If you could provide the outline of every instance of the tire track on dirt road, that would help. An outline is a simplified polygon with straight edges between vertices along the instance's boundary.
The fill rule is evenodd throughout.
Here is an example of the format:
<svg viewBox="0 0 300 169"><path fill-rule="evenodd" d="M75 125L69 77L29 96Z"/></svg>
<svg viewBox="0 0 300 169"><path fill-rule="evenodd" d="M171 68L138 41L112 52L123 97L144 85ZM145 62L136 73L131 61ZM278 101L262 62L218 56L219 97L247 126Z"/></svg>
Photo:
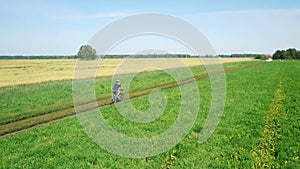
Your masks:
<svg viewBox="0 0 300 169"><path fill-rule="evenodd" d="M40 115L17 121L2 125L0 125L0 138L1 138L20 133L40 127L48 125L62 120L70 117L74 117L77 114L83 113L98 107L103 108L110 106L110 97L106 98L102 98L98 100L96 105L94 102L88 102L84 104L80 105L78 109L82 111L76 113L74 107L68 108L46 114ZM125 94L125 99L128 98L132 99L150 94L153 90L162 90L172 88L191 83L197 81L205 79L210 77L219 75L223 73L228 73L249 68L257 67L264 64L264 62L260 62L245 66L228 68L228 69L224 71L220 71L212 72L210 76L206 73L195 77L191 79L187 79L180 82L175 82L154 87L135 92L129 94L129 96Z"/></svg>

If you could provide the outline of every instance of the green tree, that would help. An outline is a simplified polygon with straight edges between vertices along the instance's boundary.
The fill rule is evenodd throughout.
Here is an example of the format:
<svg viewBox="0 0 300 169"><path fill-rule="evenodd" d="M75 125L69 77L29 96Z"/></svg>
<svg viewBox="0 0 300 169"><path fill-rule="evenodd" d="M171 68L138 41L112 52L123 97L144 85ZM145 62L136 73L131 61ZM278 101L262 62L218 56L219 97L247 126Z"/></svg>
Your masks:
<svg viewBox="0 0 300 169"><path fill-rule="evenodd" d="M287 52L287 58L292 59L296 59L297 57L297 55L298 53L296 49L289 48L291 49L289 49L285 52Z"/></svg>
<svg viewBox="0 0 300 169"><path fill-rule="evenodd" d="M297 51L297 50L293 48L290 48L286 50L277 50L273 55L273 59L300 59L300 51Z"/></svg>
<svg viewBox="0 0 300 169"><path fill-rule="evenodd" d="M96 52L95 48L94 50L90 45L82 45L79 50L77 54L78 58L88 60L92 60L96 58L97 57Z"/></svg>
<svg viewBox="0 0 300 169"><path fill-rule="evenodd" d="M300 51L297 51L297 54L296 59L300 59Z"/></svg>
<svg viewBox="0 0 300 169"><path fill-rule="evenodd" d="M273 57L271 58L276 59L285 59L286 55L286 52L283 50L277 50L273 55Z"/></svg>

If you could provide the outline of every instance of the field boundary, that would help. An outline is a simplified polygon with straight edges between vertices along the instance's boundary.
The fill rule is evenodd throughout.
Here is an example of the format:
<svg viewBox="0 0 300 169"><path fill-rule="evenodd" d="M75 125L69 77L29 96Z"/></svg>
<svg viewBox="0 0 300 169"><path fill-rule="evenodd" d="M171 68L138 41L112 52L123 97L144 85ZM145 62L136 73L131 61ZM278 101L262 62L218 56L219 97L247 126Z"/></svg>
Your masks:
<svg viewBox="0 0 300 169"><path fill-rule="evenodd" d="M0 88L5 88L16 87L25 85L29 85L42 84L52 82L68 81L73 79L73 74L76 67L76 59L72 60L64 59L54 59L32 60L0 60L0 71L0 75L6 75L0 78ZM99 60L92 60L92 62L96 61L102 63L96 67L98 73L101 68L107 69L107 73L102 74L102 73L96 75L96 77L110 77L114 75L116 70L123 61L125 59L103 59ZM199 58L156 58L156 63L154 64L159 64L167 59L170 61L179 59L182 63L187 65L188 67L203 66L203 64ZM250 61L256 60L252 58L221 58L221 63L228 63ZM149 59L153 61L153 58L127 58L126 61L130 60L139 64L145 64ZM183 65L179 66L164 67L164 69L169 69L181 67L185 67ZM134 74L135 70L123 72L120 74ZM10 70L8 71L2 71L4 70ZM29 73L23 73L25 72L31 72ZM89 62L87 60L87 65Z"/></svg>
<svg viewBox="0 0 300 169"><path fill-rule="evenodd" d="M12 135L31 130L38 127L45 126L52 123L57 122L66 118L75 116L76 114L74 107L72 107L45 114L44 114L9 123L8 124L0 125L0 138L6 137ZM176 87L187 84L204 79L209 77L208 73L206 73L195 77L195 78L191 79L187 79L180 82L179 83L175 82L154 87L131 93L124 98L131 98L131 99L143 96L150 94L154 90L162 90ZM255 63L241 67L235 67L229 68L223 73L228 73L249 68L252 68L260 66L264 64L264 62L258 62L260 63ZM96 108L94 102L88 102L79 106L79 110L83 110L79 113L83 113L89 110ZM109 106L110 101L110 97L105 98L97 99L97 107L102 108ZM210 74L210 76L216 76L222 73L223 71L217 71Z"/></svg>

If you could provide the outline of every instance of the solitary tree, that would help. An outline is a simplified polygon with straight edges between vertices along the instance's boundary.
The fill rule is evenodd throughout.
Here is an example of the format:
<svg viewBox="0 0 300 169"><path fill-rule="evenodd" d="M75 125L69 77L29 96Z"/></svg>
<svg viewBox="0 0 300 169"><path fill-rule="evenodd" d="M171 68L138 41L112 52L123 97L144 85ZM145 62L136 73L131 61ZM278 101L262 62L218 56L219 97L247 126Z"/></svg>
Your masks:
<svg viewBox="0 0 300 169"><path fill-rule="evenodd" d="M96 50L94 49L89 45L82 45L79 50L77 54L78 58L82 59L91 60L95 59L97 55L96 54Z"/></svg>

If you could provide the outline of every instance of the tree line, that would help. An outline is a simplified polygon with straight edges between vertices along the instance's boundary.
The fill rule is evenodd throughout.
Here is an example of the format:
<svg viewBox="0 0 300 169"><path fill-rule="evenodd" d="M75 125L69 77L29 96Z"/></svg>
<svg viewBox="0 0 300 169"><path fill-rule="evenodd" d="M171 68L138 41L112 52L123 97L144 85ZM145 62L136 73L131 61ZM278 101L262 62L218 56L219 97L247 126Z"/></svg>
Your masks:
<svg viewBox="0 0 300 169"><path fill-rule="evenodd" d="M275 59L300 59L300 51L297 51L297 50L293 48L290 48L286 50L278 50L273 54L272 58Z"/></svg>
<svg viewBox="0 0 300 169"><path fill-rule="evenodd" d="M24 56L20 55L14 56L0 56L0 59L73 59L92 60L97 58L101 58L97 54L96 50L94 49L89 45L82 45L79 50L77 54L78 55L65 55L57 56L59 55L50 56L52 55L46 56ZM300 59L300 52L295 49L291 48L290 48L286 50L278 50L271 56L272 55L258 54L241 54L221 55L217 55L217 57L226 58L250 58L261 59L265 60L269 58L278 59ZM105 55L104 59L105 58L128 58L126 57L133 58L196 58L200 56L185 54L136 54L134 55ZM206 56L202 56L205 57L213 57L208 55Z"/></svg>

